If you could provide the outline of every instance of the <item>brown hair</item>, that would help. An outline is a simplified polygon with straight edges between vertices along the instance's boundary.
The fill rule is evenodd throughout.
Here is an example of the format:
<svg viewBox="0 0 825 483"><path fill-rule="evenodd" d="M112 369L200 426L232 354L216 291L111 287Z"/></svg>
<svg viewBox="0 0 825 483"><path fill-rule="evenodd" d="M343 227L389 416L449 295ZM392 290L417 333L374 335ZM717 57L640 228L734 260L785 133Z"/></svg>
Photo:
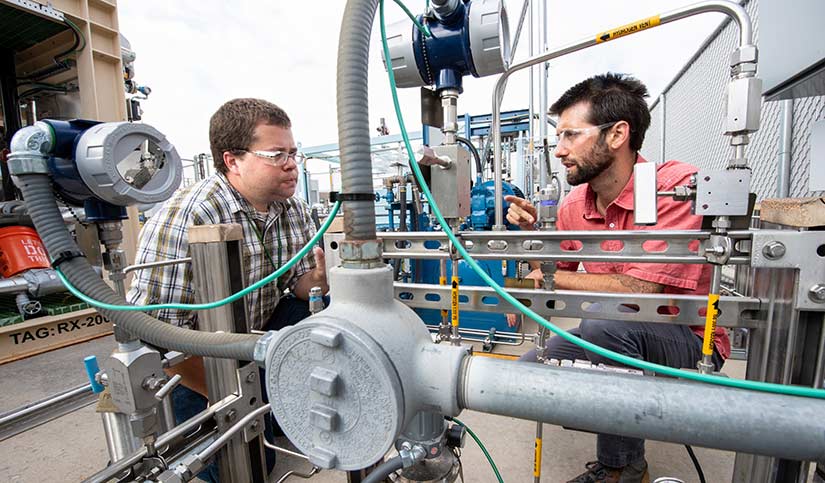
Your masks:
<svg viewBox="0 0 825 483"><path fill-rule="evenodd" d="M287 129L291 127L291 122L286 112L274 104L264 100L251 98L240 98L231 100L222 105L211 117L209 132L210 146L215 169L221 173L226 173L227 169L223 160L223 153L227 151L238 154L247 149L254 141L254 130L260 124L273 125Z"/></svg>

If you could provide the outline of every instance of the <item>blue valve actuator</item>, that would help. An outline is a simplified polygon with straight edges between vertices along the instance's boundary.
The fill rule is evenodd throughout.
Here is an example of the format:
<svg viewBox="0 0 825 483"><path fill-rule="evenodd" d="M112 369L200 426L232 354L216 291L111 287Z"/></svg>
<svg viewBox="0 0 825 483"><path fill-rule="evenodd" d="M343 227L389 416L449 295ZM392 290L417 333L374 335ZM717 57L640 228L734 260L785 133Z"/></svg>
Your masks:
<svg viewBox="0 0 825 483"><path fill-rule="evenodd" d="M92 355L84 358L84 363L88 378L91 384L92 390L95 394L103 392L104 388L101 384L97 382L95 376L100 371L96 356Z"/></svg>

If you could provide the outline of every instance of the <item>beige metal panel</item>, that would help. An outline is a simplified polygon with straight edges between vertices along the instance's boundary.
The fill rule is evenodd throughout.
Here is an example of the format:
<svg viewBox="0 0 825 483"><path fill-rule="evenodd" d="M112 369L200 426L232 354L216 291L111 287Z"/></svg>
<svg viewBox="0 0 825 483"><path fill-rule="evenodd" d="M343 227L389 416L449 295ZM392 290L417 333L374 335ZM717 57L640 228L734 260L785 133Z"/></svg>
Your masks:
<svg viewBox="0 0 825 483"><path fill-rule="evenodd" d="M77 78L81 109L80 115L84 118L105 121L126 121L126 102L123 81L123 67L120 55L120 43L117 4L106 0L52 0L52 7L62 12L79 27L86 40L86 47L76 54L76 66L68 72L64 72L43 80L44 82L61 83ZM71 31L66 31L17 54L18 72L21 76L52 64L54 55L71 47L74 39ZM136 252L137 236L140 229L137 209L131 207L128 211L129 219L124 221L123 233L124 237L123 248L127 254L128 263L132 263Z"/></svg>

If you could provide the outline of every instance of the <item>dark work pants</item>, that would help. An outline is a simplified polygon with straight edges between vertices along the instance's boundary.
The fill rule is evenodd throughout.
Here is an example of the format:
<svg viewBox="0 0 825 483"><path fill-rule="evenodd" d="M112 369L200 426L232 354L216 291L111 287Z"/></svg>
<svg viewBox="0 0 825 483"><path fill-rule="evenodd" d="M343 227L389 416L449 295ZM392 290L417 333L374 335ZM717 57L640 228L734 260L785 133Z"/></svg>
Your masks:
<svg viewBox="0 0 825 483"><path fill-rule="evenodd" d="M269 320L264 326L264 330L277 330L297 323L310 315L308 303L289 294L280 300ZM206 409L208 404L208 399L196 392L180 384L172 391L173 404L176 423L180 424ZM219 483L218 467L214 459L196 476L208 483ZM272 443L274 437L284 435L270 413L266 413L265 418L265 427L264 436ZM267 471L271 472L275 464L275 452L267 448L265 451ZM268 396L266 391L264 370L260 368L260 378L264 403L269 404Z"/></svg>
<svg viewBox="0 0 825 483"><path fill-rule="evenodd" d="M662 323L652 323L583 319L579 327L572 329L569 333L602 347L621 354L659 364L677 368L695 368L702 355L702 339L687 326ZM620 468L636 462L645 456L644 440L616 435L597 434L597 460L608 467ZM545 357L562 360L588 360L592 363L619 366L620 364L583 349L557 336L547 339ZM536 351L532 350L522 356L520 360L537 363ZM716 371L720 369L723 363L721 356L714 350L713 361Z"/></svg>

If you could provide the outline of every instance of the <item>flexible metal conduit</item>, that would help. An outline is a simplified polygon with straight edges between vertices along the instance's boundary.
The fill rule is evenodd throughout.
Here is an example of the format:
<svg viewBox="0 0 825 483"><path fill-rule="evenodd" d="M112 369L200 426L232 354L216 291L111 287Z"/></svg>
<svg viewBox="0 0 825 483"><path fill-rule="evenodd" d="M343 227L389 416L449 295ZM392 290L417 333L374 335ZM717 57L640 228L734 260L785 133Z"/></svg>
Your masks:
<svg viewBox="0 0 825 483"><path fill-rule="evenodd" d="M200 356L246 360L254 360L254 348L259 336L249 335L208 333L176 327L139 312L125 312L97 309L101 313L130 334L155 346ZM53 257L61 253L78 251L77 246L71 238L55 200L49 176L45 174L22 174L17 177L17 184L23 195L30 215L47 251ZM66 261L60 265L60 269L73 285L90 297L112 304L126 304L125 299L114 292L92 268L84 257L77 257Z"/></svg>
<svg viewBox="0 0 825 483"><path fill-rule="evenodd" d="M546 52L530 58L512 66L500 76L493 93L492 126L492 145L494 157L495 220L495 225L503 228L503 209L501 171L501 123L500 119L501 105L508 77L517 71L596 45L598 36L594 34L581 40L557 47ZM661 25L702 13L718 12L727 15L735 20L740 30L739 47L751 45L753 41L753 32L751 20L742 6L732 2L720 0L702 2L672 10L660 15L659 25Z"/></svg>
<svg viewBox="0 0 825 483"><path fill-rule="evenodd" d="M822 403L805 398L739 390L672 379L599 372L595 370L576 370L478 357L467 357L460 380L459 406L466 409L565 426L582 430L680 443L790 459L815 461L825 459L825 421ZM707 401L714 401L713 410L698 410L707 405Z"/></svg>
<svg viewBox="0 0 825 483"><path fill-rule="evenodd" d="M349 0L345 8L339 40L337 71L337 102L338 132L341 163L342 193L347 194L373 193L368 108L368 56L371 30L378 0ZM344 219L345 240L375 240L375 217L373 201L348 201L343 205Z"/></svg>

